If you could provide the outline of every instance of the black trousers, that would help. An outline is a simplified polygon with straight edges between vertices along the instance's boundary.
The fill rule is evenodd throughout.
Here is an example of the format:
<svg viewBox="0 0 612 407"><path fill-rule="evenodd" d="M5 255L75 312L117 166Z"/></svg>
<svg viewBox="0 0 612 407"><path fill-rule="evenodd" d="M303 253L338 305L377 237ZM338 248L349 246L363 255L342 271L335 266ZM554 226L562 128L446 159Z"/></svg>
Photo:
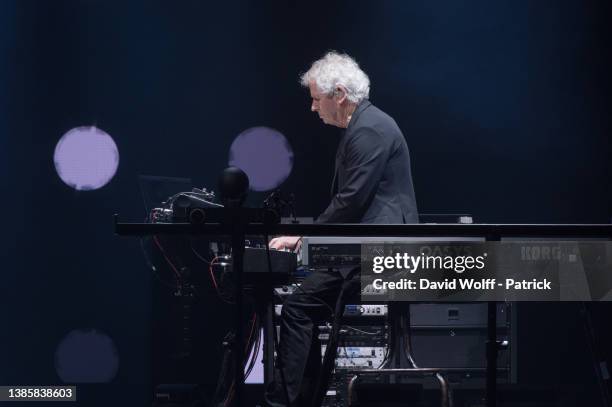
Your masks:
<svg viewBox="0 0 612 407"><path fill-rule="evenodd" d="M284 375L288 396L292 407L310 406L314 395L314 387L321 368L321 345L318 339L318 324L329 319L333 311L342 286L346 282L343 298L359 292L358 268L344 277L339 271L315 271L305 278L300 287L284 301L281 315L280 328L279 359L275 367L274 379L266 391L266 400L269 405L275 407L288 406L286 399L281 373L281 368Z"/></svg>

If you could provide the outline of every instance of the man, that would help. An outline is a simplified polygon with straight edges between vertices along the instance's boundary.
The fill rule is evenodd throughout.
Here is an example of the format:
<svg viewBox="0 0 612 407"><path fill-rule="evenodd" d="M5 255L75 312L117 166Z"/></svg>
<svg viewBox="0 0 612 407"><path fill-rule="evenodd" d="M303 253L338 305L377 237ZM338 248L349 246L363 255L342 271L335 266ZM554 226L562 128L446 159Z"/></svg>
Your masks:
<svg viewBox="0 0 612 407"><path fill-rule="evenodd" d="M369 79L350 56L331 52L313 64L301 78L301 84L309 89L312 100L311 110L317 113L324 123L344 129L337 151L331 203L318 218L316 223L348 223L399 224L418 222L417 210L411 174L409 151L404 137L393 119L370 103L368 99L370 86ZM273 406L287 406L287 395L292 406L309 405L321 358L319 342L313 333L317 322L329 317L343 282L354 276L334 271L317 271L310 274L303 282L300 288L284 302L281 319L280 362L275 372L275 378L266 395L268 402ZM299 250L301 243L301 237L278 237L269 242L272 248ZM358 279L352 278L353 288L359 284Z"/></svg>

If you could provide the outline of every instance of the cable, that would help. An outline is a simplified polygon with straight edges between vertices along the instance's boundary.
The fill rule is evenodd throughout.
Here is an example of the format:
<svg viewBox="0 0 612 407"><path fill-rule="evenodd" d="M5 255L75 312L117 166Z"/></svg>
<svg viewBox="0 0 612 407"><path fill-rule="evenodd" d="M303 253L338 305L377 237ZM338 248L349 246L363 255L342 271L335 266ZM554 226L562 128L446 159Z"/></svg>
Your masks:
<svg viewBox="0 0 612 407"><path fill-rule="evenodd" d="M144 238L140 238L139 241L142 252L145 259L145 261L148 267L159 282L166 286L170 288L175 289L176 287L175 285L163 279L157 271L154 265L147 255L145 246L144 245Z"/></svg>
<svg viewBox="0 0 612 407"><path fill-rule="evenodd" d="M358 332L368 335L377 335L377 332L369 332L362 330L358 329L348 325L344 325L344 327L355 331Z"/></svg>
<svg viewBox="0 0 612 407"><path fill-rule="evenodd" d="M214 257L209 264L209 271L213 285L217 294L219 294L218 287L215 276L214 277L213 266L216 259L217 261L218 257Z"/></svg>
<svg viewBox="0 0 612 407"><path fill-rule="evenodd" d="M233 275L232 271L228 271L224 269L221 275L220 284L219 282L220 290L220 294L222 299L226 302L230 304L235 304L235 301L233 287L234 282L232 279ZM225 287L229 285L230 286L226 293ZM225 282L228 281L230 282Z"/></svg>
<svg viewBox="0 0 612 407"><path fill-rule="evenodd" d="M257 319L257 324L255 328L256 334L253 345L249 348L253 349L252 353L253 355L249 362L247 370L245 374L245 380L250 375L259 355L259 349L261 342L261 329L260 327L261 323L259 319Z"/></svg>
<svg viewBox="0 0 612 407"><path fill-rule="evenodd" d="M390 353L390 349L388 344L385 348L385 353L381 362L376 368L376 369L380 369L384 366L388 359Z"/></svg>
<svg viewBox="0 0 612 407"><path fill-rule="evenodd" d="M153 235L152 238L156 245L159 249L166 261L169 265L175 274L179 282L181 278L180 273L176 267L169 258L166 253L164 249L158 239L156 235Z"/></svg>
<svg viewBox="0 0 612 407"><path fill-rule="evenodd" d="M340 346L341 345L344 351L344 355L348 362L349 359L350 360L346 346L346 339L345 335L343 335L342 329L339 329L338 335L339 345ZM328 335L328 346L331 339L331 334L332 328L331 330L331 326L329 323L325 325L329 326L330 332ZM354 367L354 363L351 359L351 362ZM337 354L336 357L337 359Z"/></svg>
<svg viewBox="0 0 612 407"><path fill-rule="evenodd" d="M224 402L223 406L226 407L229 405L233 397L234 391L234 386L235 382L233 380L228 391L228 395Z"/></svg>
<svg viewBox="0 0 612 407"><path fill-rule="evenodd" d="M181 289L181 283L182 279L180 273L176 267L169 258L166 253L156 236L157 235L153 235L153 240L159 249L162 254L162 255L175 274L177 279L177 289Z"/></svg>
<svg viewBox="0 0 612 407"><path fill-rule="evenodd" d="M211 262L207 260L201 255L199 253L195 248L193 244L193 239L190 239L190 243L191 249L194 254L199 259L203 262L207 264L210 264Z"/></svg>
<svg viewBox="0 0 612 407"><path fill-rule="evenodd" d="M145 238L141 237L140 236L139 241L140 247L146 264L151 271L159 282L168 287L174 289L176 288L174 284L170 283L163 279L159 273L158 273L156 268L149 256L145 247ZM144 220L145 223L150 223L150 213Z"/></svg>
<svg viewBox="0 0 612 407"><path fill-rule="evenodd" d="M385 365L389 359L391 347L393 344L393 332L388 332L387 335L388 340L387 344L385 348L385 352L383 358L383 359L380 364L375 368L378 369L382 369ZM385 327L388 328L389 326L389 313L387 312L385 319Z"/></svg>
<svg viewBox="0 0 612 407"><path fill-rule="evenodd" d="M217 256L211 260L209 267L209 271L213 284L215 291L220 299L224 302L230 304L235 304L231 297L225 294L221 288L223 285L223 277L225 273L222 274L220 284L218 284L214 275L213 267L216 265L216 262L220 257Z"/></svg>
<svg viewBox="0 0 612 407"><path fill-rule="evenodd" d="M249 354L249 349L251 349L251 339L253 336L253 334L255 327L257 321L256 314L253 314L252 322L251 325L251 329L249 333L249 336L246 342L245 350L245 354ZM245 360L245 368L246 366L247 365L251 365L252 361L252 360L248 359L250 360ZM245 374L245 380L248 375L249 374Z"/></svg>
<svg viewBox="0 0 612 407"><path fill-rule="evenodd" d="M209 265L208 269L214 289L218 296L222 301L231 304L235 303L220 290L220 284L218 283L214 273L213 267L216 261L222 257L216 256L210 261L206 260L195 248L193 245L193 238L190 241L190 247L195 256L200 260L205 263Z"/></svg>
<svg viewBox="0 0 612 407"><path fill-rule="evenodd" d="M411 316L410 303L407 303L406 306L404 331L405 335L405 348L406 346L405 352L408 360L412 367L417 368L418 366L414 358L412 349L412 335L411 320Z"/></svg>
<svg viewBox="0 0 612 407"><path fill-rule="evenodd" d="M245 345L245 354L248 354L248 350L251 349L251 338L253 338L253 334L258 321L256 312L253 315L249 336ZM231 385L228 391L228 395L224 402L223 406L228 406L233 398L234 394L235 381L233 380ZM248 361L245 360L245 364L243 367L243 381L245 380L254 365L254 361L256 361L256 355L254 355L249 364L251 367L247 369L247 373L244 373ZM259 334L258 336L255 338L259 338Z"/></svg>

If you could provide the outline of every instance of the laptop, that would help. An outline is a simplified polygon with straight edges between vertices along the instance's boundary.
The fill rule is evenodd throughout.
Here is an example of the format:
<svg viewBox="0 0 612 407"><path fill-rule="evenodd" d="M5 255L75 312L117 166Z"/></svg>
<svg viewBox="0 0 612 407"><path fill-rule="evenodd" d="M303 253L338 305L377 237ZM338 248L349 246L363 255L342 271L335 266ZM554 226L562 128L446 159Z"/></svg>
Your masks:
<svg viewBox="0 0 612 407"><path fill-rule="evenodd" d="M192 190L192 182L191 178L145 175L139 175L138 180L141 191L146 212L148 215L154 207L161 207L161 203L166 201L175 194Z"/></svg>

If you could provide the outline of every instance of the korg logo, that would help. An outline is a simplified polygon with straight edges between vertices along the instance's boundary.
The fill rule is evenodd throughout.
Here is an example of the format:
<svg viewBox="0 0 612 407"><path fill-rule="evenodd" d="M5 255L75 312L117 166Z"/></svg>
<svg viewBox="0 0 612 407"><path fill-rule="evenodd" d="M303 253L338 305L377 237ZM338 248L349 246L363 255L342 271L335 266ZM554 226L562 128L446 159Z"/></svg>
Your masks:
<svg viewBox="0 0 612 407"><path fill-rule="evenodd" d="M561 260L561 250L559 246L552 247L539 245L541 246L521 246L521 260L527 261L548 260Z"/></svg>

